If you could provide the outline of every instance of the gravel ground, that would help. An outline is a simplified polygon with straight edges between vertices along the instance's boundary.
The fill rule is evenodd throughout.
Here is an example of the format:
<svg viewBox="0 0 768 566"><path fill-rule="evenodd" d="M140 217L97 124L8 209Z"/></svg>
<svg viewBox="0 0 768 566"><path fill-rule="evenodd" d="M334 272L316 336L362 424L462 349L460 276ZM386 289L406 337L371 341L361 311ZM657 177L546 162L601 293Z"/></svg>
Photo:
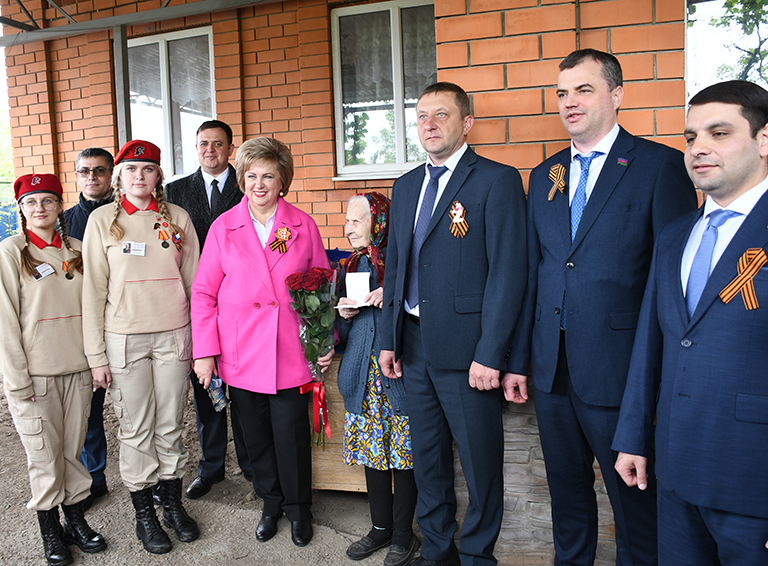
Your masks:
<svg viewBox="0 0 768 566"><path fill-rule="evenodd" d="M93 555L83 554L74 546L75 564L107 566L157 564L187 566L247 565L292 566L350 566L354 563L344 556L347 546L368 531L369 523L366 494L316 491L313 499L314 538L306 548L293 546L290 535L290 524L285 517L279 523L277 536L265 544L255 540L255 529L261 514L262 503L240 472L233 455L227 462L227 478L203 498L195 501L185 500L185 508L199 524L202 537L191 543L174 542L174 549L166 555L153 555L145 552L136 536L134 515L128 492L120 480L118 466L117 424L108 396L104 410L109 450L107 470L109 494L96 502L87 515L90 525L105 537L109 546L105 552ZM25 509L30 496L25 454L13 425L4 395L0 389L0 494L0 531L4 535L0 542L0 566L46 565L35 512ZM194 480L200 453L195 428L194 410L191 401L185 413L185 442L190 455L183 486ZM364 566L383 564L384 550L356 564ZM235 452L230 439L228 458Z"/></svg>

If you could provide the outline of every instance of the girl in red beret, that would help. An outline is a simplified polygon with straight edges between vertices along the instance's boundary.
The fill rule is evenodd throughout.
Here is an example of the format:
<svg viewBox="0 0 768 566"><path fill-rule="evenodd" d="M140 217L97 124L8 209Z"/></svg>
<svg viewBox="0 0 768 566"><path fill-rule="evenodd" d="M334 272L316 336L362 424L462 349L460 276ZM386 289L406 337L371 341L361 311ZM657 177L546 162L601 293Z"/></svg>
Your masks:
<svg viewBox="0 0 768 566"><path fill-rule="evenodd" d="M4 331L0 346L0 365L5 393L13 420L26 452L32 497L26 507L37 512L47 562L53 566L72 564L72 554L67 544L75 544L84 552L93 553L103 551L107 546L103 537L92 530L84 518L83 502L90 493L91 477L79 459L84 440L92 393L92 380L84 352L81 314L82 262L79 241L67 237L62 205L62 188L57 176L49 174L30 174L19 177L14 185L20 216L21 233L0 242L0 318ZM64 515L64 525L62 530L58 509L61 504Z"/></svg>
<svg viewBox="0 0 768 566"><path fill-rule="evenodd" d="M136 533L147 551L158 554L170 551L173 545L159 522L153 505L152 488L158 484L163 506L163 519L180 541L189 542L199 537L197 524L184 510L181 500L182 478L188 456L182 441L183 423L182 418L187 399L192 350L188 299L199 257L199 247L195 231L188 215L183 209L164 201L159 147L145 141L135 140L125 144L116 157L113 176L114 206L103 206L91 214L84 236L83 253L88 268L83 287L83 328L87 356L95 385L108 389L119 423L120 469L123 482L129 489L137 520Z"/></svg>

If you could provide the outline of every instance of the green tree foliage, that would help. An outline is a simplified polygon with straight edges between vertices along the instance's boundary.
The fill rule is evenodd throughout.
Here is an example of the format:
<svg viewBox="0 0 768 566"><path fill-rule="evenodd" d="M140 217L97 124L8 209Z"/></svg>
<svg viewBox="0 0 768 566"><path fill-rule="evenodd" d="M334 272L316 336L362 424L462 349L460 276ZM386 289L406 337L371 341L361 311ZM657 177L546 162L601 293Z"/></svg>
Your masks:
<svg viewBox="0 0 768 566"><path fill-rule="evenodd" d="M734 42L733 46L740 54L735 64L723 64L718 69L718 75L721 79L728 80L734 79L749 80L768 87L768 28L768 0L725 0L724 4L725 14L719 18L713 18L711 22L712 26L728 29L734 36L737 32L743 35L738 44ZM691 5L690 13L695 13L695 5Z"/></svg>
<svg viewBox="0 0 768 566"><path fill-rule="evenodd" d="M346 165L365 164L365 159L363 155L367 146L365 139L367 135L367 124L369 117L367 113L363 112L359 114L350 114L345 117L344 131L345 139L345 161Z"/></svg>
<svg viewBox="0 0 768 566"><path fill-rule="evenodd" d="M13 154L11 138L10 122L7 112L0 110L0 238L4 232L2 227L9 226L13 229L16 225L16 216L15 207L11 204L14 202L13 183L15 179L13 163Z"/></svg>
<svg viewBox="0 0 768 566"><path fill-rule="evenodd" d="M373 136L372 141L378 149L374 153L372 159L372 163L396 163L395 118L394 109L386 111L386 119L388 124L388 128L382 128L377 136ZM426 159L426 152L422 149L420 145L416 144L410 139L406 137L406 153L409 161L415 161ZM415 121L407 124L406 131L416 127Z"/></svg>

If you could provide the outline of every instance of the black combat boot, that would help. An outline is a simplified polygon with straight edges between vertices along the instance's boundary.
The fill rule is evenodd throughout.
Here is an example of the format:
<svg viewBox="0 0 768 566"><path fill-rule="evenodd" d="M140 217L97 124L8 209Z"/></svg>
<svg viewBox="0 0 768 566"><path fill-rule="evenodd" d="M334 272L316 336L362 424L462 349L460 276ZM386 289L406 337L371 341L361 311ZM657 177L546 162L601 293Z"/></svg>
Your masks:
<svg viewBox="0 0 768 566"><path fill-rule="evenodd" d="M191 542L199 537L199 531L196 523L186 512L182 505L181 495L182 491L182 480L179 478L169 480L164 480L160 481L160 490L163 509L163 518L165 525L173 529L176 537L179 541L186 542Z"/></svg>
<svg viewBox="0 0 768 566"><path fill-rule="evenodd" d="M156 554L161 554L169 552L172 548L172 544L168 536L162 528L157 518L152 498L152 489L149 487L143 490L135 492L131 492L131 499L136 512L136 534L141 541L144 547L148 552Z"/></svg>
<svg viewBox="0 0 768 566"><path fill-rule="evenodd" d="M62 529L59 518L58 507L55 507L50 510L37 512L38 520L44 545L45 556L50 566L64 566L72 563L73 561L71 552L64 542L62 536Z"/></svg>
<svg viewBox="0 0 768 566"><path fill-rule="evenodd" d="M102 536L91 529L85 519L82 502L70 506L62 505L64 517L63 540L68 544L76 544L84 553L96 553L105 550L107 546L106 542Z"/></svg>

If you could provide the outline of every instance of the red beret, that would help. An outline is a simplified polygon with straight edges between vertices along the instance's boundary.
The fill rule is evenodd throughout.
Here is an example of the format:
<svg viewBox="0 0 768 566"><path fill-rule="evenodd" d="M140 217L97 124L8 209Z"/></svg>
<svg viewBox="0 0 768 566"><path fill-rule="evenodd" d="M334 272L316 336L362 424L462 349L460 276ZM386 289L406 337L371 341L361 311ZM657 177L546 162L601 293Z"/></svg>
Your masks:
<svg viewBox="0 0 768 566"><path fill-rule="evenodd" d="M115 165L125 161L132 161L153 162L160 165L161 150L155 145L150 142L141 140L132 140L123 145L116 157L114 161Z"/></svg>
<svg viewBox="0 0 768 566"><path fill-rule="evenodd" d="M14 184L15 197L17 201L27 195L37 193L46 192L55 194L61 198L63 194L63 188L57 176L52 174L27 174L19 177Z"/></svg>

